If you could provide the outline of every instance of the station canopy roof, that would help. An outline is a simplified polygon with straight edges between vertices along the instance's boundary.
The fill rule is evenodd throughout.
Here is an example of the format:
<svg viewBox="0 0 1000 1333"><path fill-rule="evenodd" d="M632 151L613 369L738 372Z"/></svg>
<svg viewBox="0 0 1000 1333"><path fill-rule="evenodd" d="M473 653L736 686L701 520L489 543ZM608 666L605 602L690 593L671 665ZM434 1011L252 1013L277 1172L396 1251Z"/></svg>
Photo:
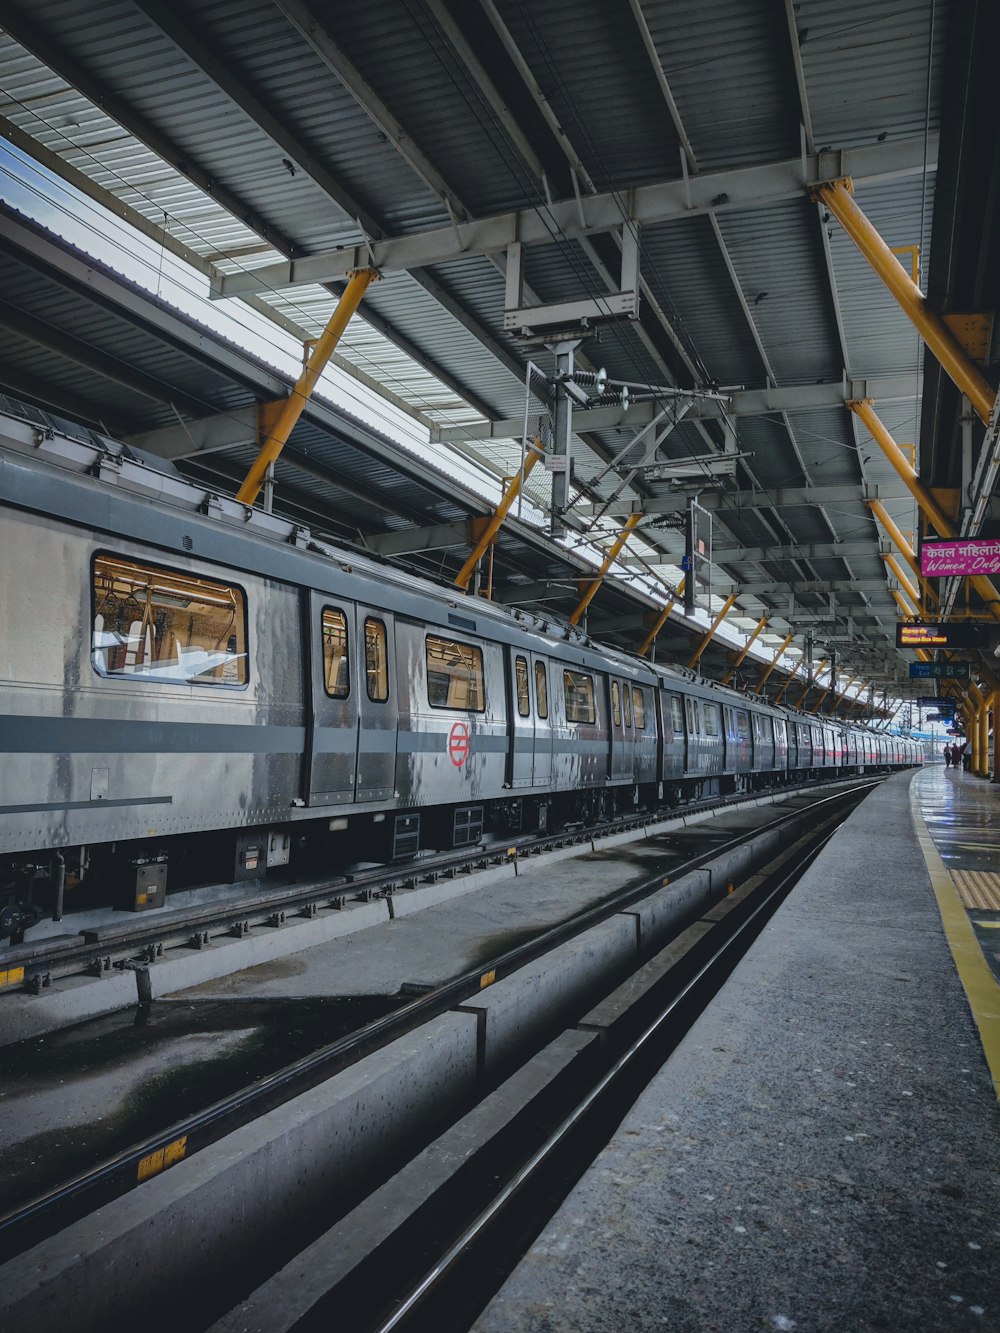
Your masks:
<svg viewBox="0 0 1000 1333"><path fill-rule="evenodd" d="M477 575L478 590L564 625L630 516L630 535L580 620L592 636L635 650L679 588L689 499L711 514L711 588L694 618L672 614L656 639L656 659L687 663L716 613L729 610L699 668L721 676L750 632L767 619L738 678L751 685L789 634L782 667L831 656L846 677L905 694L894 636L908 572L871 500L915 546L920 523L912 495L848 402L867 399L928 484L951 504L994 439L978 422L964 428L961 398L846 231L809 189L815 182L851 178L856 202L940 310L979 314L996 306L995 230L1000 152L989 63L999 24L990 4L952 0L621 0L240 0L16 0L0 13L0 392L82 421L165 459L209 488L235 491L256 454L263 404L287 396L303 346L322 334L352 268L380 269L275 468L273 507L315 529L445 582L453 581L532 440L558 453L555 377L571 349L577 381L567 473L537 466ZM974 320L978 356L996 381L988 321ZM552 514L553 485L566 484L566 505ZM988 502L981 531L997 530Z"/></svg>

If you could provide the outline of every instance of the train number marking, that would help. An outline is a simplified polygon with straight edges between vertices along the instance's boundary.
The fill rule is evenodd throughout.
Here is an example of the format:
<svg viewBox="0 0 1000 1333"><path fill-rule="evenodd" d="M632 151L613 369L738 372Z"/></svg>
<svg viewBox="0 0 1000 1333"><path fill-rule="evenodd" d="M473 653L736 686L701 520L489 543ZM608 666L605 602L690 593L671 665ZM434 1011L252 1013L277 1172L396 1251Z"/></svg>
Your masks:
<svg viewBox="0 0 1000 1333"><path fill-rule="evenodd" d="M470 753L470 733L468 725L464 722L455 722L451 728L448 739L448 753L452 763L459 768L464 764Z"/></svg>

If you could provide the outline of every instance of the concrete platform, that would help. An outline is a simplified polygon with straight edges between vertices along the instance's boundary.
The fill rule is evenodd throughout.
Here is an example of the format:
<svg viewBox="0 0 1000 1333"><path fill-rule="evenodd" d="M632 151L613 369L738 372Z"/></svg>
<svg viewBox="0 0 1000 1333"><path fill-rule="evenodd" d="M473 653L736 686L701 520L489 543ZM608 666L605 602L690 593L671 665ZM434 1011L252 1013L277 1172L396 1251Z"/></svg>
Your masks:
<svg viewBox="0 0 1000 1333"><path fill-rule="evenodd" d="M933 768L892 778L866 801L831 842L637 1104L521 1264L474 1325L478 1333L596 1333L669 1328L672 1333L763 1329L928 1331L1000 1327L1000 993L951 878L974 854L987 856L996 839L998 791L979 780Z"/></svg>

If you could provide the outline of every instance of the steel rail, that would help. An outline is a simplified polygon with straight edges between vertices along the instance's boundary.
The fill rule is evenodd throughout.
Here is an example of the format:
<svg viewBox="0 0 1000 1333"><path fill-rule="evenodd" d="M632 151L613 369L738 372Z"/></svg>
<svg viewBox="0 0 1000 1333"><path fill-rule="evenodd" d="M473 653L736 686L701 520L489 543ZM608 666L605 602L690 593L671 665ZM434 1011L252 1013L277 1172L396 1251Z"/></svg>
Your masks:
<svg viewBox="0 0 1000 1333"><path fill-rule="evenodd" d="M662 871L567 920L539 933L536 937L459 976L392 1012L234 1093L0 1216L0 1262L6 1261L66 1225L139 1184L139 1162L184 1137L187 1157L373 1052L481 991L487 974L492 984L645 896L765 832L779 829L803 817L799 808L734 837L670 868L669 881ZM820 796L809 811L851 801L880 784L883 778L857 781L833 794Z"/></svg>

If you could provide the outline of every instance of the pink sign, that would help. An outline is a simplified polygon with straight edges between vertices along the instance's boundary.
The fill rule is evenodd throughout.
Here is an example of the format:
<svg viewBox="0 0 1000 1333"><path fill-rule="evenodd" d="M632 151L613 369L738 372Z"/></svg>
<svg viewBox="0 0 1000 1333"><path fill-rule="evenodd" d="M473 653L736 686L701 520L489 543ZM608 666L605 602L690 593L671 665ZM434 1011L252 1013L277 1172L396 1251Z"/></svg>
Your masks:
<svg viewBox="0 0 1000 1333"><path fill-rule="evenodd" d="M969 538L946 541L924 541L920 547L920 572L926 577L941 577L1000 574L1000 539L987 539Z"/></svg>

